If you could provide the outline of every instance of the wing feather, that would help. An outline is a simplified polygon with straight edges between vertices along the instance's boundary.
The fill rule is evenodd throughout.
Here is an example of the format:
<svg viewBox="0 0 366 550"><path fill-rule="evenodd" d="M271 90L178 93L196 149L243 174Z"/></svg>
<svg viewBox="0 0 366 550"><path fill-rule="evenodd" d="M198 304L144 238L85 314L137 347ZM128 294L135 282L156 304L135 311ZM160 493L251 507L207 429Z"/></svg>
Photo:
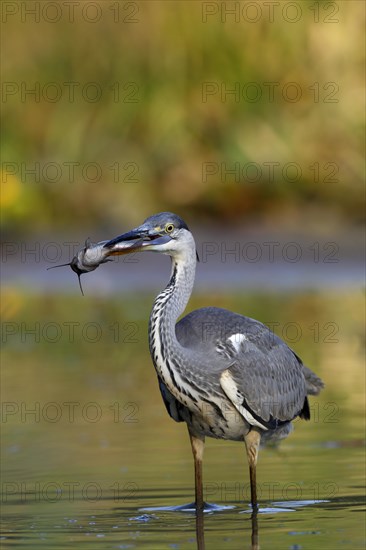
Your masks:
<svg viewBox="0 0 366 550"><path fill-rule="evenodd" d="M268 430L274 429L280 425L288 422L299 416L306 419L310 418L307 394L319 392L322 386L321 380L307 368L289 347L265 325L253 319L219 308L203 308L191 312L176 325L176 333L180 344L190 349L195 357L202 356L207 367L206 375L211 378L211 387L219 380L219 386L226 396L249 423Z"/></svg>
<svg viewBox="0 0 366 550"><path fill-rule="evenodd" d="M242 415L247 419L250 424L267 429L274 429L282 423L290 421L300 414L305 406L306 392L305 380L302 366L289 348L283 343L274 346L265 353L249 340L243 340L234 361L231 366L222 373L220 380L221 386L227 396ZM249 417L255 419L250 422Z"/></svg>

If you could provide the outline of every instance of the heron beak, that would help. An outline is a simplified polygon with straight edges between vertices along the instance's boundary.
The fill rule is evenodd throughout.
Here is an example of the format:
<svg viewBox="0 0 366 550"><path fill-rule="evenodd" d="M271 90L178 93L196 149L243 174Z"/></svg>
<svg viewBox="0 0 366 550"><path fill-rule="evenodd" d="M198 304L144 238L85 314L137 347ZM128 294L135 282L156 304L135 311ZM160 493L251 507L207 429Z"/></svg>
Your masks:
<svg viewBox="0 0 366 550"><path fill-rule="evenodd" d="M165 244L171 240L168 235L162 235L158 232L150 229L147 229L142 226L139 227L112 239L104 244L104 248L110 249L108 255L118 255L127 254L143 250L154 250L154 246Z"/></svg>

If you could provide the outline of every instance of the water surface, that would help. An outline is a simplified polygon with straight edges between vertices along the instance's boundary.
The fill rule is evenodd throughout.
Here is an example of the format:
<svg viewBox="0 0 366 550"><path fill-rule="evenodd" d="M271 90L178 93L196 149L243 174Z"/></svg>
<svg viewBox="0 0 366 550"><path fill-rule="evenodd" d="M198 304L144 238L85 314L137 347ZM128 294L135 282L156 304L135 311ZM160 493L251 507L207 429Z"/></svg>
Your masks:
<svg viewBox="0 0 366 550"><path fill-rule="evenodd" d="M155 374L147 350L147 318L153 295L123 296L116 300L92 296L27 294L10 287L3 302L2 413L2 548L92 548L109 549L120 548L175 549L196 548L196 521L193 512L166 510L193 501L193 466L186 426L173 422L167 415L157 387ZM296 421L294 433L277 448L261 450L258 468L260 512L257 518L260 548L313 549L364 548L364 369L362 359L362 292L307 292L288 294L225 294L214 292L197 295L190 304L191 308L214 304L242 312L267 322L279 322L274 328L327 383L326 391L311 400L311 422ZM204 471L205 500L223 508L204 515L205 549L242 549L251 547L252 529L247 465L244 444L208 439L205 452Z"/></svg>

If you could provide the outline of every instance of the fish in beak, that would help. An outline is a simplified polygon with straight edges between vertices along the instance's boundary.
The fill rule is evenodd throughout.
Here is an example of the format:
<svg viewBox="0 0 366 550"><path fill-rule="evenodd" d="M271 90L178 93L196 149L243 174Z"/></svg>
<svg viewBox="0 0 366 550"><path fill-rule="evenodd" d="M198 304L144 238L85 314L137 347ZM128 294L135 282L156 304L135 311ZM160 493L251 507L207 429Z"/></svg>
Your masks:
<svg viewBox="0 0 366 550"><path fill-rule="evenodd" d="M48 270L60 267L69 266L77 274L82 295L84 295L80 279L81 275L95 270L102 264L113 260L108 257L112 256L128 254L143 250L158 250L158 247L167 243L170 241L169 236L163 236L155 230L147 229L141 226L133 230L108 241L102 241L98 243L91 243L89 238L86 240L85 245L74 257L71 262L47 268Z"/></svg>
<svg viewBox="0 0 366 550"><path fill-rule="evenodd" d="M69 266L77 274L82 295L84 295L80 278L82 274L93 271L103 263L110 261L106 252L103 247L107 241L103 241L99 243L93 244L87 238L84 248L79 251L73 258L71 262L47 268L48 270L60 267Z"/></svg>

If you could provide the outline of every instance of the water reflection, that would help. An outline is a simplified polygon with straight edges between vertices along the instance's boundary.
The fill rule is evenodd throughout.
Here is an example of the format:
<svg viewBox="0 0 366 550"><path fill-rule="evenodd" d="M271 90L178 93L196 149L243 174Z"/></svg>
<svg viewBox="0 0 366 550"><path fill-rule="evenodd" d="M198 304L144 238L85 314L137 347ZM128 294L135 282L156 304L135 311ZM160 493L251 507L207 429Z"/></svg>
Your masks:
<svg viewBox="0 0 366 550"><path fill-rule="evenodd" d="M331 502L328 500L306 500L302 501L292 501L274 502L255 510L247 509L249 510L238 511L236 506L226 506L209 503L205 503L204 511L200 510L196 511L194 503L176 506L142 508L140 511L147 512L142 515L130 519L140 522L147 522L157 517L150 512L180 512L193 514L195 517L196 536L197 550L205 550L205 516L215 514L229 510L235 510L235 513L250 515L250 523L251 529L250 538L250 545L244 547L248 547L252 550L259 550L260 546L259 541L259 515L272 515L282 513L295 512L297 508L302 508L308 506L315 506L324 503ZM245 536L243 536L243 543L249 542L245 540ZM291 534L297 534L295 531ZM314 530L310 533L314 534Z"/></svg>
<svg viewBox="0 0 366 550"><path fill-rule="evenodd" d="M98 505L85 510L85 503L80 497L67 512L49 504L47 510L35 501L30 506L19 508L19 494L18 500L7 515L2 532L2 543L4 548L10 547L17 548L33 547L50 549L71 548L99 549L102 541L103 549L148 547L152 549L165 547L188 548L195 546L200 550L226 548L234 550L251 548L251 550L288 547L293 549L309 544L309 537L317 537L318 543L310 546L333 548L337 540L348 540L352 548L363 548L362 526L355 512L363 510L365 502L363 495L343 497L326 501L264 502L258 513L252 513L249 509L241 510L245 504L229 507L221 512L209 510L203 513L169 511L162 506L160 512L142 512L141 508L125 504L113 506L111 498L98 501ZM337 524L333 524L336 516Z"/></svg>

